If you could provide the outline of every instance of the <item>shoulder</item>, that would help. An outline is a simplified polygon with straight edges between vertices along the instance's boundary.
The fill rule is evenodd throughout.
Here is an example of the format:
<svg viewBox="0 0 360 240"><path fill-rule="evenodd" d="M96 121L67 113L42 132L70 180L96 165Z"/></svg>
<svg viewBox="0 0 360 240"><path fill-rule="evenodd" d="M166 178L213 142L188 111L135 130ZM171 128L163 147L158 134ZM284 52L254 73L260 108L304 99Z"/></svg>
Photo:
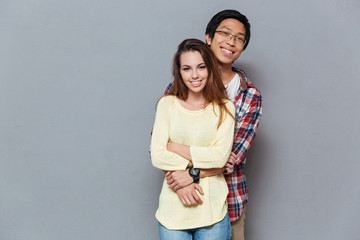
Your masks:
<svg viewBox="0 0 360 240"><path fill-rule="evenodd" d="M235 107L233 102L227 99L223 100L227 109L231 112L230 113L234 114L235 112Z"/></svg>
<svg viewBox="0 0 360 240"><path fill-rule="evenodd" d="M173 105L176 99L176 97L172 95L166 95L162 97L161 97L158 102L158 107L162 106L164 107L168 106L166 107Z"/></svg>
<svg viewBox="0 0 360 240"><path fill-rule="evenodd" d="M244 70L240 69L233 68L233 71L240 75L241 81L242 92L247 92L247 94L251 95L254 100L258 99L259 100L261 101L261 93L259 90L247 76L246 72ZM243 85L246 84L245 90L243 87Z"/></svg>
<svg viewBox="0 0 360 240"><path fill-rule="evenodd" d="M174 96L162 96L158 101L156 105L156 114L163 115L165 114L166 115L171 113L172 109L174 109Z"/></svg>
<svg viewBox="0 0 360 240"><path fill-rule="evenodd" d="M233 102L231 100L227 99L225 99L224 102L227 108L228 107L230 109L234 109L235 108Z"/></svg>

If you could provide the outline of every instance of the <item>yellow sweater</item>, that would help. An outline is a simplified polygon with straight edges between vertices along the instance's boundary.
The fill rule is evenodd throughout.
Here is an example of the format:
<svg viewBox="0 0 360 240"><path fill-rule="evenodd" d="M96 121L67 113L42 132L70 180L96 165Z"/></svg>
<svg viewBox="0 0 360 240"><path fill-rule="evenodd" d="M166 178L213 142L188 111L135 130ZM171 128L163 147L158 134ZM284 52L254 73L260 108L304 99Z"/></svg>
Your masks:
<svg viewBox="0 0 360 240"><path fill-rule="evenodd" d="M153 165L157 168L164 170L185 170L189 161L177 154L167 151L166 146L169 141L190 146L190 150L194 167L203 169L223 167L227 161L232 148L234 127L234 119L226 113L223 123L217 129L219 108L210 104L204 109L196 111L191 111L184 108L175 96L165 96L158 103L154 127L151 142L151 157ZM227 205L226 200L228 192L228 188L222 173L215 176L201 178L199 184L204 191L204 195L199 194L204 204L193 207L185 207L178 198L177 193L170 189L167 184L166 179L164 179L159 201L159 207L156 213L157 220L166 228L175 230L197 228L211 225L222 220L227 212ZM228 101L226 105L230 112L234 115L235 108L232 102Z"/></svg>

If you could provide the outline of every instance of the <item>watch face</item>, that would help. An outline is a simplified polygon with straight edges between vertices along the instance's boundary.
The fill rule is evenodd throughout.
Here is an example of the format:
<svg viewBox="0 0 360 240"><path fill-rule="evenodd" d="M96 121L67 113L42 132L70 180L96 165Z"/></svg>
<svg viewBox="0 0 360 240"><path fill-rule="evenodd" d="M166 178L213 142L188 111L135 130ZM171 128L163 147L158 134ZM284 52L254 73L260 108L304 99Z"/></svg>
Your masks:
<svg viewBox="0 0 360 240"><path fill-rule="evenodd" d="M193 175L197 175L199 171L199 169L195 168L191 168L190 170L190 174Z"/></svg>

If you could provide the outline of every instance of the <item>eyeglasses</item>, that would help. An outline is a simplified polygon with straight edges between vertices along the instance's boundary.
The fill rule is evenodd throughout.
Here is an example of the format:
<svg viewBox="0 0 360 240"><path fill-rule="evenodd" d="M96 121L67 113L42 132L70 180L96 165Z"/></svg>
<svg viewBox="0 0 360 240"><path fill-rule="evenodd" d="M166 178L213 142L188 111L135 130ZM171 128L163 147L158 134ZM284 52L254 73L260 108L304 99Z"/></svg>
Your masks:
<svg viewBox="0 0 360 240"><path fill-rule="evenodd" d="M235 42L241 44L239 43L244 44L245 40L243 37L237 36L230 33L231 32L222 31L218 30L220 31L215 31L215 33L217 33L224 37L228 38L230 41L233 37L235 40Z"/></svg>

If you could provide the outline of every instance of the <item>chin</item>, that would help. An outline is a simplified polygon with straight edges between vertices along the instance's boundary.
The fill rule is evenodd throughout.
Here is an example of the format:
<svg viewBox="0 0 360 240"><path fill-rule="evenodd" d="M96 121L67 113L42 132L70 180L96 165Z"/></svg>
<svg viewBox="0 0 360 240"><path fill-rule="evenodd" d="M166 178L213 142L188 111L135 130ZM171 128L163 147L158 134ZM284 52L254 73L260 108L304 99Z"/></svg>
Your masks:
<svg viewBox="0 0 360 240"><path fill-rule="evenodd" d="M219 60L222 65L226 65L231 64L236 60L223 59L219 59Z"/></svg>

